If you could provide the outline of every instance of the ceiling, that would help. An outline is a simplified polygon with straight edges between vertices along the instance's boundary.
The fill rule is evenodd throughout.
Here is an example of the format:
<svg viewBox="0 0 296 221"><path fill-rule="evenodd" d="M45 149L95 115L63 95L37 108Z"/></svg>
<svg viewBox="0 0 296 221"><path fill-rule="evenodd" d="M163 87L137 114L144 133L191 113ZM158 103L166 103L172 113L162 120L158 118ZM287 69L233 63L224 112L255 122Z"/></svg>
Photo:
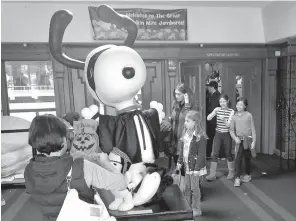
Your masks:
<svg viewBox="0 0 296 221"><path fill-rule="evenodd" d="M188 6L211 7L229 7L252 8L262 8L269 4L276 1L272 0L264 1L209 1L191 0L187 1L161 0L163 1L155 0L149 0L148 4L151 3L154 5L158 5L181 6ZM72 2L79 3L95 3L97 4L101 2L106 3L110 2L118 4L128 4L147 5L147 0L131 0L127 1L121 0L114 1L110 0L98 0L94 1L90 0L91 1L81 0L2 0L2 2L38 2L38 3L42 2L46 3L55 2L60 2L65 3L69 2L74 3Z"/></svg>

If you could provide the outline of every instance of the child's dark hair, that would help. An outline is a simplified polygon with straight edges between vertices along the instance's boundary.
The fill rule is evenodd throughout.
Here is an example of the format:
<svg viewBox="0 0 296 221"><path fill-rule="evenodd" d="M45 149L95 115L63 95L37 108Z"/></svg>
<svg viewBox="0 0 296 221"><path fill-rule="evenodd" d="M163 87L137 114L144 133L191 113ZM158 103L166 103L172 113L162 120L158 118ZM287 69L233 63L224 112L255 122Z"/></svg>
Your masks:
<svg viewBox="0 0 296 221"><path fill-rule="evenodd" d="M227 101L228 105L228 109L229 108L231 107L231 103L227 94L221 94L219 98L219 102L221 98L222 100L222 98Z"/></svg>
<svg viewBox="0 0 296 221"><path fill-rule="evenodd" d="M242 102L243 102L245 106L245 110L247 110L248 102L247 98L243 97L241 97L237 99L237 103L241 101Z"/></svg>
<svg viewBox="0 0 296 221"><path fill-rule="evenodd" d="M36 148L38 152L48 154L48 155L52 152L56 152L60 151L63 147L62 144L64 143L64 139L67 135L67 128L65 124L62 120L55 116L50 114L48 115L44 115L36 116L33 120L30 126L29 133L29 139L28 141L30 145L34 148Z"/></svg>
<svg viewBox="0 0 296 221"><path fill-rule="evenodd" d="M201 113L197 111L193 110L191 110L187 112L186 117L187 118L192 120L195 121L195 132L203 136L207 139L208 138L202 124L202 120Z"/></svg>

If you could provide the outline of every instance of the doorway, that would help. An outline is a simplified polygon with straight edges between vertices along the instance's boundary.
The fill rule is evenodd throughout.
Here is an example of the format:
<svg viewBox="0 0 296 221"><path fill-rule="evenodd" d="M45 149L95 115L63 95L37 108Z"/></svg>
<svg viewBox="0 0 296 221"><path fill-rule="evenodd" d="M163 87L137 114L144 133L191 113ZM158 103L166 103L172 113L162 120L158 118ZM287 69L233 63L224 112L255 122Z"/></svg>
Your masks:
<svg viewBox="0 0 296 221"><path fill-rule="evenodd" d="M262 104L262 81L261 81L263 69L263 61L260 60L256 61L236 61L210 60L202 60L198 61L184 61L180 63L181 75L181 79L185 84L189 86L194 93L196 100L204 118L206 120L206 83L213 80L218 81L219 89L220 92L228 95L232 105L231 108L235 110L236 101L238 97L246 97L248 100L248 109L252 114L254 118L256 133L256 150L258 153L262 152L261 140ZM204 120L204 127L206 121Z"/></svg>

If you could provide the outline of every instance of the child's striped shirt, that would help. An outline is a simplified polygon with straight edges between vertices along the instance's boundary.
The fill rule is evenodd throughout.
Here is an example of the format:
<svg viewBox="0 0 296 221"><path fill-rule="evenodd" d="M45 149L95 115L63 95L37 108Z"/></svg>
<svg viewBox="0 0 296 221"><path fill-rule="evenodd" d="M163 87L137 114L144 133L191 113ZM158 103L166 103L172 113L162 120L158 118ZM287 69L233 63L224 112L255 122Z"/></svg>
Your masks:
<svg viewBox="0 0 296 221"><path fill-rule="evenodd" d="M230 122L231 118L234 114L234 110L232 109L219 109L216 114L217 118L217 122L216 131L223 133L228 132L229 132L229 126L225 124L225 122L220 118L222 118L226 119L228 123Z"/></svg>

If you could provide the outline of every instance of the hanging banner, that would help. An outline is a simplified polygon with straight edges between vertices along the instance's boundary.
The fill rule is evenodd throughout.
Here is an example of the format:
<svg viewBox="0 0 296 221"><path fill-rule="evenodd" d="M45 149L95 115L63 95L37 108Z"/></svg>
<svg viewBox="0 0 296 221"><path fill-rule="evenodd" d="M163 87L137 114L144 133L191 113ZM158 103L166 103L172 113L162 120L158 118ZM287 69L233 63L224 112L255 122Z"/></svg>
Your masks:
<svg viewBox="0 0 296 221"><path fill-rule="evenodd" d="M137 40L143 40L148 41L152 40L165 41L183 41L187 40L187 10L185 9L164 10L150 9L136 9L115 9L115 11L121 14L126 15L132 19L136 22L138 27L138 31ZM124 40L127 35L127 31L123 28L117 29L116 25L104 22L100 20L97 14L97 7L89 7L89 12L94 34L94 40Z"/></svg>

